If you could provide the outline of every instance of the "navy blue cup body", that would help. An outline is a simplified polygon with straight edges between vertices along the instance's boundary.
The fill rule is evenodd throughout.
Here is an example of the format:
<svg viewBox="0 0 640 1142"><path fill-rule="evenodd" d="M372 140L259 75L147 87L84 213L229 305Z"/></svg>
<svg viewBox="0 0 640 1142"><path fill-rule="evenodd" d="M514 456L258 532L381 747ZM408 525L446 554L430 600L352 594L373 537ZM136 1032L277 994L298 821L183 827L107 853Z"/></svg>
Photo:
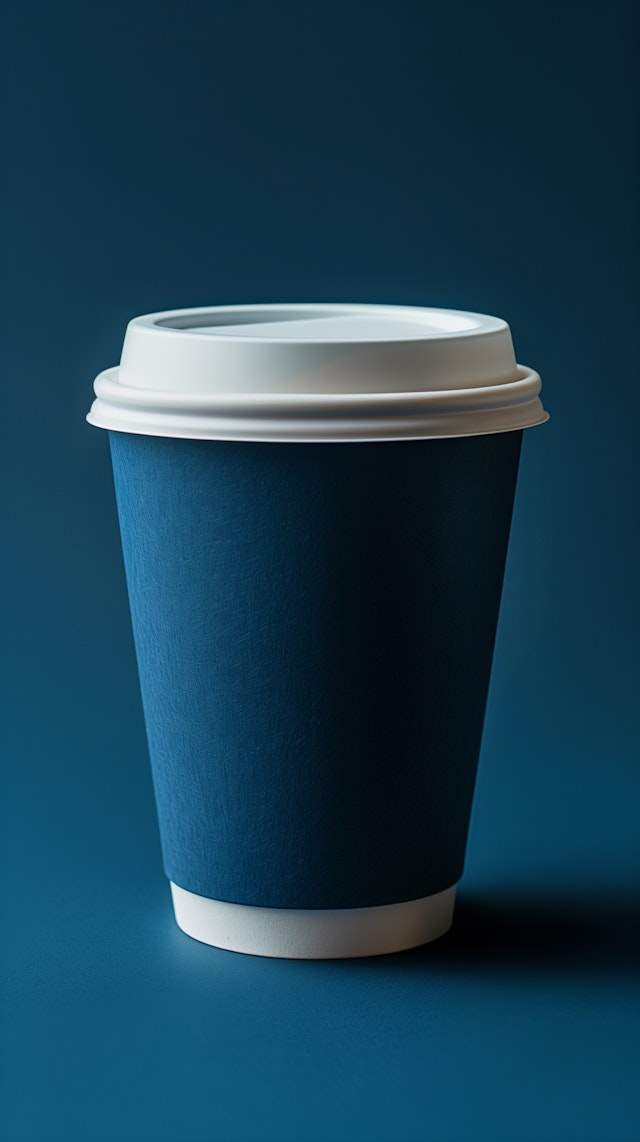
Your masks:
<svg viewBox="0 0 640 1142"><path fill-rule="evenodd" d="M447 889L461 878L490 673L522 436L518 431L483 436L413 441L302 444L183 440L110 432L115 484L164 861L168 879L188 891L219 900L276 908L329 909L374 906L413 900Z"/></svg>

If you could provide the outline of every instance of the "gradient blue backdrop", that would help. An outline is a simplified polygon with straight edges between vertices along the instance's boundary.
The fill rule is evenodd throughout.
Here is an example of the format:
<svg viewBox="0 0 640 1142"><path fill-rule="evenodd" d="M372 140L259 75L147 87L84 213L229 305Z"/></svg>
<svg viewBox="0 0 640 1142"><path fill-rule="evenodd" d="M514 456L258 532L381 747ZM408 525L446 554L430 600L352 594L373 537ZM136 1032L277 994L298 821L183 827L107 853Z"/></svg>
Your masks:
<svg viewBox="0 0 640 1142"><path fill-rule="evenodd" d="M6 288L3 300L5 551L3 958L8 989L4 1008L2 1138L8 1142L572 1142L628 1142L640 1125L632 1081L639 1007L630 908L638 883L638 776L634 758L638 553L632 482L638 417L633 326L637 302L635 11L632 3L352 2L27 3L5 11L4 137ZM541 371L551 423L527 432L467 865L455 931L438 945L387 959L339 963L291 963L242 957L198 945L175 929L161 866L105 434L84 425L94 374L117 362L127 319L139 313L179 306L279 300L358 300L458 307L503 315L512 325L518 358Z"/></svg>

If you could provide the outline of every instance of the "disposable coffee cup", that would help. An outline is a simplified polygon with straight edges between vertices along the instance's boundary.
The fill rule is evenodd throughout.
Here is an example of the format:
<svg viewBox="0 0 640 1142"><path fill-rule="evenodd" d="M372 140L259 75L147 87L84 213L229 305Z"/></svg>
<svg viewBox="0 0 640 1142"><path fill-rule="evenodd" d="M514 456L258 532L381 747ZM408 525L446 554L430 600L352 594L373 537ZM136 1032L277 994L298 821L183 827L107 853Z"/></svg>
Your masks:
<svg viewBox="0 0 640 1142"><path fill-rule="evenodd" d="M523 431L546 420L537 373L516 363L509 326L497 318L448 310L372 305L292 304L179 310L135 318L127 328L120 366L99 374L89 421L109 431L123 550L165 867L178 926L197 940L234 951L286 958L354 957L393 952L431 941L448 930L463 867Z"/></svg>

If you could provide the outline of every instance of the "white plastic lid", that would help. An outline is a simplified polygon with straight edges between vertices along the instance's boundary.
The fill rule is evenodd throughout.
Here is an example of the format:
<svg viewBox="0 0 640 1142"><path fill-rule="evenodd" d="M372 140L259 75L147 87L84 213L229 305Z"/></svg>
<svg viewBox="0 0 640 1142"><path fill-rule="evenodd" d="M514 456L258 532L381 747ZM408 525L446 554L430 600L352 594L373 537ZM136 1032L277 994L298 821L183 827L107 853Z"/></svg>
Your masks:
<svg viewBox="0 0 640 1142"><path fill-rule="evenodd" d="M537 373L516 363L509 327L502 319L466 312L417 307L334 304L267 304L177 310L137 317L127 327L120 365L100 374L94 384L96 398L87 419L99 427L140 434L185 438L299 442L379 440L461 436L508 431L532 426L548 419L539 398L541 383Z"/></svg>

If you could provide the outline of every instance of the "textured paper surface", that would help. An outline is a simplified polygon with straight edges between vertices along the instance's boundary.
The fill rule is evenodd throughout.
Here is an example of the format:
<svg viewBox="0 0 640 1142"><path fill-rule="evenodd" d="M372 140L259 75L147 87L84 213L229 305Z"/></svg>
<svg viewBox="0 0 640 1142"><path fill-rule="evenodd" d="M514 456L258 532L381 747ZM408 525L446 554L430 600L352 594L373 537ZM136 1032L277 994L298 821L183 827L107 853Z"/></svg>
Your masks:
<svg viewBox="0 0 640 1142"><path fill-rule="evenodd" d="M450 440L317 445L201 442L110 433L121 529L165 864L168 878L190 892L232 902L280 908L350 908L416 899L446 889L461 877L489 677L522 433Z"/></svg>

